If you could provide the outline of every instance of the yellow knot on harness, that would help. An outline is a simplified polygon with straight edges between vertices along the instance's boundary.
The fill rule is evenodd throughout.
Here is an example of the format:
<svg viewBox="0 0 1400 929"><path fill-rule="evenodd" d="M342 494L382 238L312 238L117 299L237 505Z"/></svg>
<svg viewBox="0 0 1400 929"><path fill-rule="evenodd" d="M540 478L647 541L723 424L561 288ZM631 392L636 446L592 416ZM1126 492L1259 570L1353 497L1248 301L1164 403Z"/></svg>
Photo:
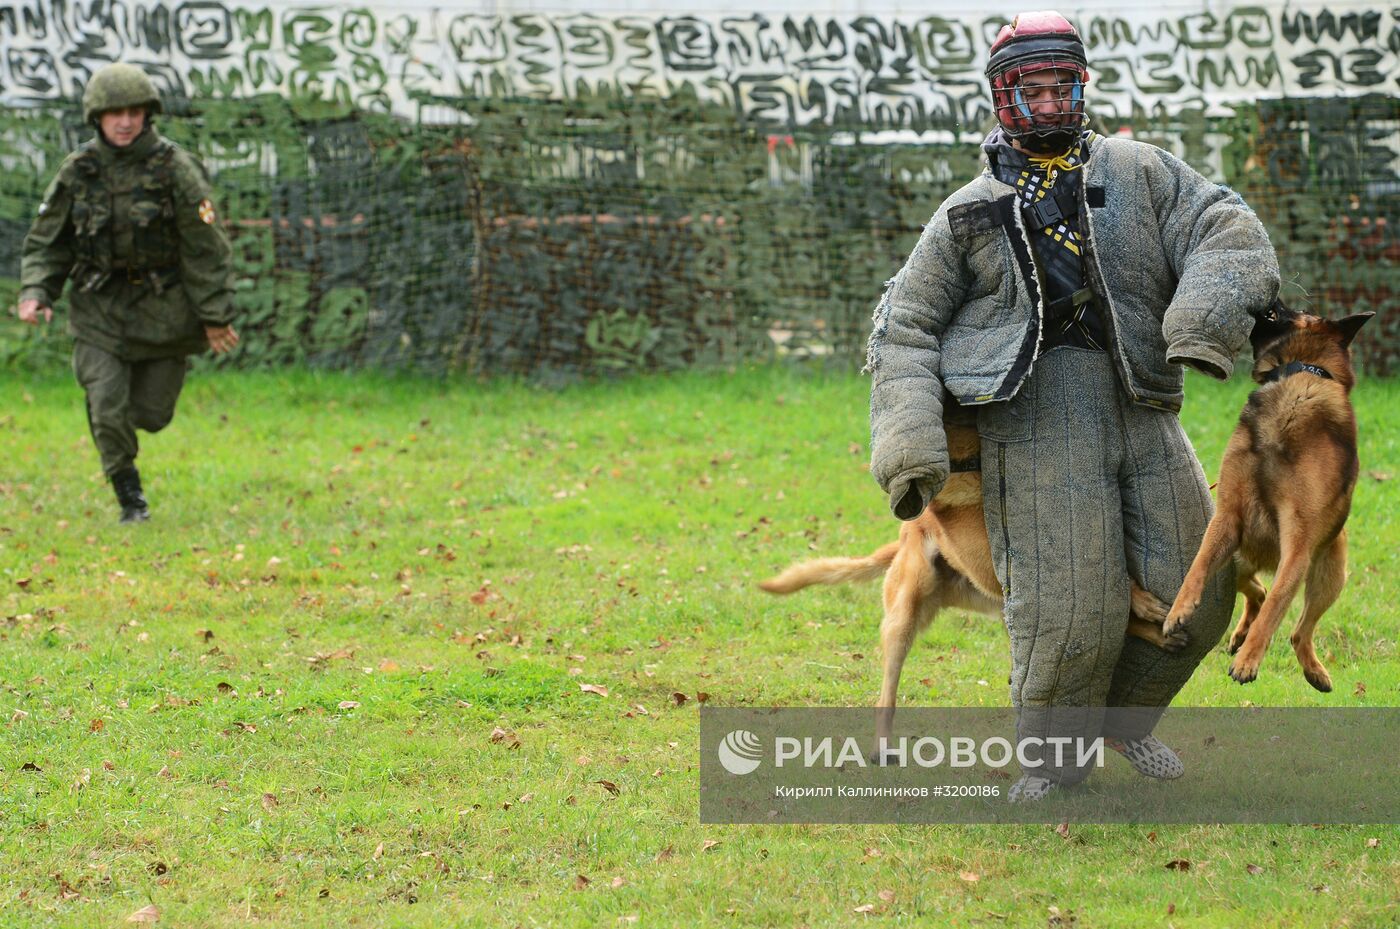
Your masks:
<svg viewBox="0 0 1400 929"><path fill-rule="evenodd" d="M1068 153L1059 155L1043 157L1030 157L1029 161L1048 175L1053 172L1064 171L1068 172L1082 167L1084 162L1072 163L1068 157Z"/></svg>

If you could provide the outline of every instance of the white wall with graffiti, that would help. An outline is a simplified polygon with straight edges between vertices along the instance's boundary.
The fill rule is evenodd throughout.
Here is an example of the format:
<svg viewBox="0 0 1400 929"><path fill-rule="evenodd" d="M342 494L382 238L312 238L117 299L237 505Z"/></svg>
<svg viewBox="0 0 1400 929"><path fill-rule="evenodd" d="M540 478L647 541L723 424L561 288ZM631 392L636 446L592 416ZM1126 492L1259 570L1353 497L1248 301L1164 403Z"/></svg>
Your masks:
<svg viewBox="0 0 1400 929"><path fill-rule="evenodd" d="M110 59L147 66L172 98L277 94L335 99L367 109L420 117L433 99L467 96L693 95L730 106L745 116L797 125L850 123L886 128L979 127L987 122L981 72L989 42L1014 7L989 12L984 5L869 2L817 4L768 0L762 13L734 12L734 1L687 3L690 13L659 12L657 0L603 5L562 0L463 4L335 3L106 0L24 0L0 5L0 105L20 107L76 97L91 72ZM1092 101L1100 114L1162 113L1187 104L1227 108L1234 102L1289 96L1333 97L1400 90L1400 7L1375 3L1162 3L1131 6L1096 0L1061 7L1087 38L1094 70Z"/></svg>

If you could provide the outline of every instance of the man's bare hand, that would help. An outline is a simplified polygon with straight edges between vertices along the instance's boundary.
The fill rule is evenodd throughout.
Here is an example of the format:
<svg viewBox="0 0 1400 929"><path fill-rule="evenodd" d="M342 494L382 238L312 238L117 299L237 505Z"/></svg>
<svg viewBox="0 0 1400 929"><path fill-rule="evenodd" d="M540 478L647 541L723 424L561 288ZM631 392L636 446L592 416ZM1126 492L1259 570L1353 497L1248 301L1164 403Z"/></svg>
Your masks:
<svg viewBox="0 0 1400 929"><path fill-rule="evenodd" d="M212 351L217 355L231 350L237 346L240 340L238 335L232 326L217 327L211 326L205 326L205 333Z"/></svg>
<svg viewBox="0 0 1400 929"><path fill-rule="evenodd" d="M38 325L41 314L45 323L51 322L53 314L52 308L36 299L27 299L19 302L17 308L17 314L20 321L32 325Z"/></svg>

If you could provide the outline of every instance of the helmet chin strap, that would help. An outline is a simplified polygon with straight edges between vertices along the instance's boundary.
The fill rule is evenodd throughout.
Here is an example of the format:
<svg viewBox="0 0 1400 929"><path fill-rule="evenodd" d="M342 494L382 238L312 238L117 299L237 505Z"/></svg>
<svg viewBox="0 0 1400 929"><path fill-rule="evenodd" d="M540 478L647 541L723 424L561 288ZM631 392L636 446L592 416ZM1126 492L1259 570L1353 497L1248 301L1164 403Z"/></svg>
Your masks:
<svg viewBox="0 0 1400 929"><path fill-rule="evenodd" d="M1071 129L1066 127L1043 133L1037 132L1029 133L1015 140L1019 147L1030 153L1040 157L1052 157L1062 155L1068 152L1080 135L1080 128Z"/></svg>

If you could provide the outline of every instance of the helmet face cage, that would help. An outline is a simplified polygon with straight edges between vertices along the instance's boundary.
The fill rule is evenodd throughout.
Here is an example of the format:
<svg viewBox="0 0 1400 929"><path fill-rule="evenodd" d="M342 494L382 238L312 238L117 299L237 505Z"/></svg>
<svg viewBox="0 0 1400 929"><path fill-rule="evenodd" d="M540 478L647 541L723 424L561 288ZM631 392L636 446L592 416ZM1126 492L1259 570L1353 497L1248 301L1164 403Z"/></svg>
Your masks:
<svg viewBox="0 0 1400 929"><path fill-rule="evenodd" d="M1084 86L1088 81L1088 71L1081 57L1042 51L1029 58L1022 56L1008 60L989 75L994 107L998 121L1005 133L1031 151L1054 154L1064 151L1078 138L1085 124ZM1044 105L1047 99L1055 104L1052 111Z"/></svg>

